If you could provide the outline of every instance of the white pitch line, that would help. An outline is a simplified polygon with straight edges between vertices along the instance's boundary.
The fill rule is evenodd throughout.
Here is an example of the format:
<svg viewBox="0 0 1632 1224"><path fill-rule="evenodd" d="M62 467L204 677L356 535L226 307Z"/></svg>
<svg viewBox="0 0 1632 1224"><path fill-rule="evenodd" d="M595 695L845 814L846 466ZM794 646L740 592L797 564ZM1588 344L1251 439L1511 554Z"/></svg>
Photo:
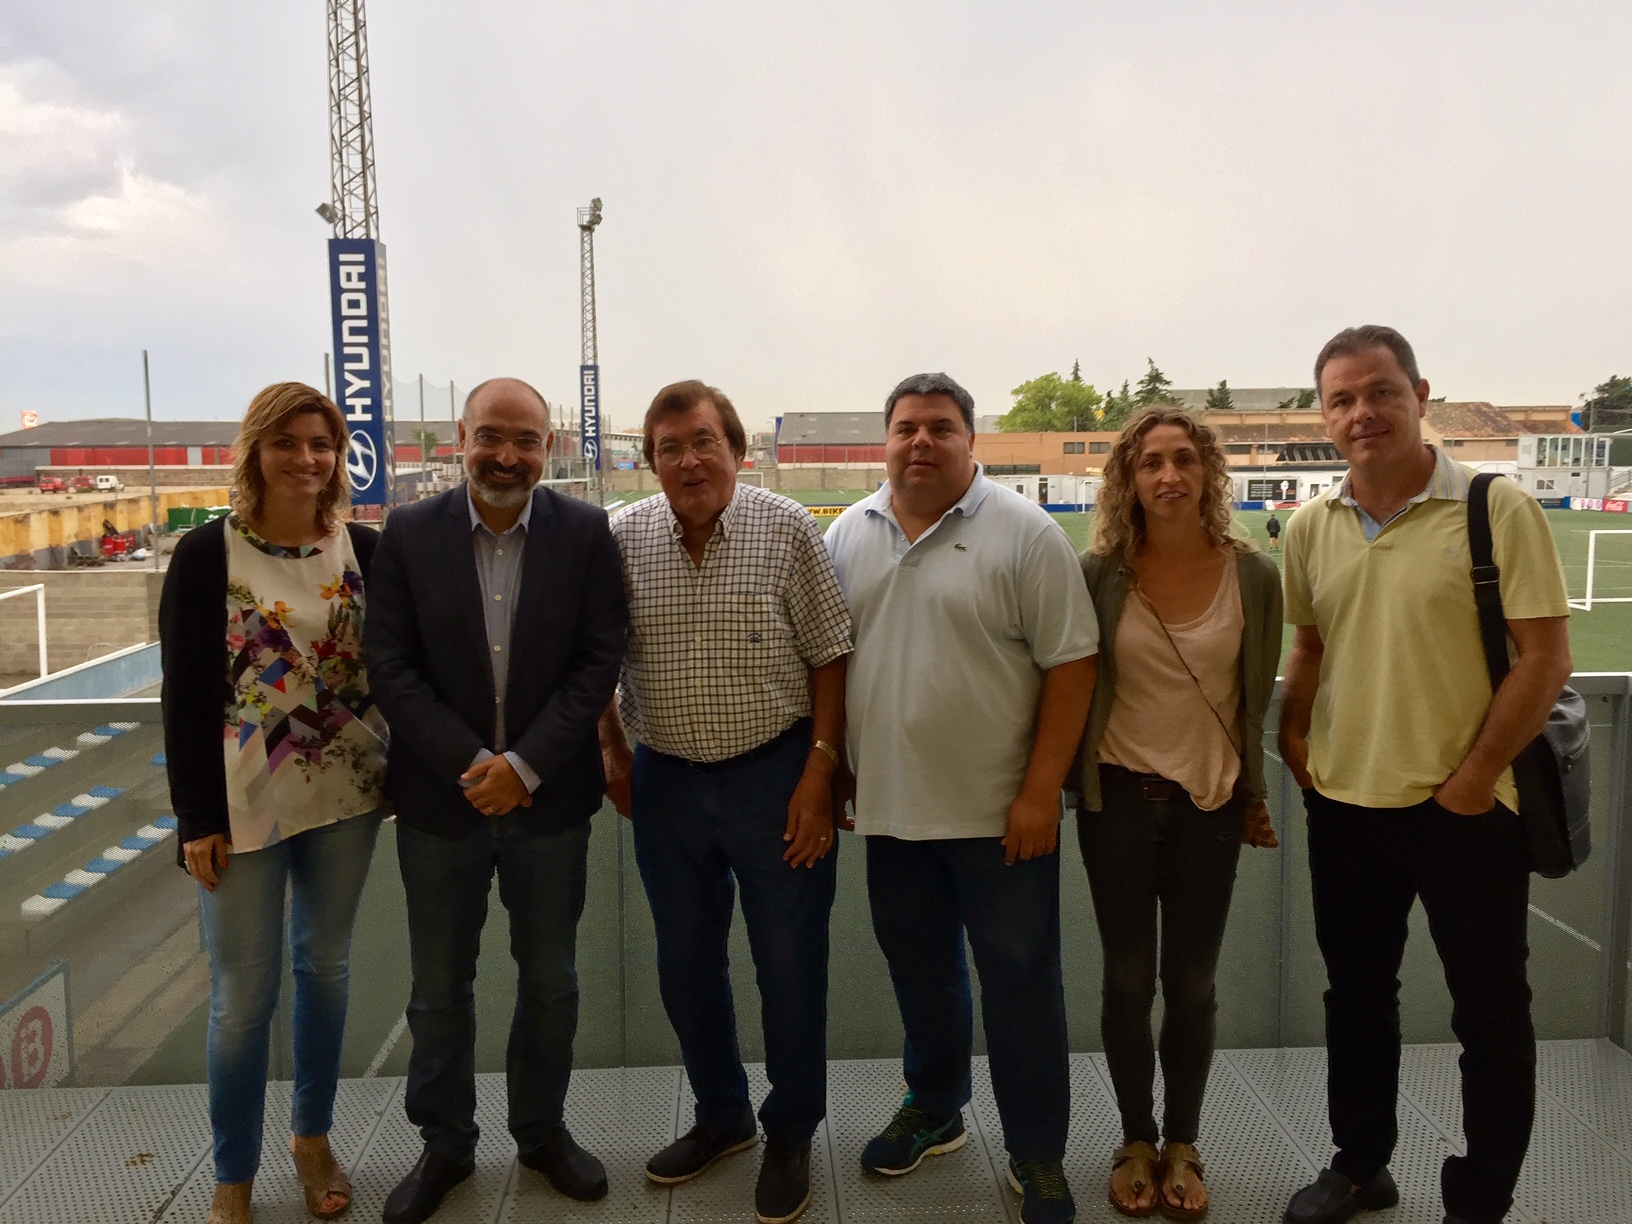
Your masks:
<svg viewBox="0 0 1632 1224"><path fill-rule="evenodd" d="M406 1031L408 1023L405 1012L397 1020L384 1042L371 1061L364 1073L363 1078L375 1078Z"/></svg>
<svg viewBox="0 0 1632 1224"><path fill-rule="evenodd" d="M1602 953L1602 946L1600 942L1591 938L1534 905L1529 903L1529 911L1590 948L1596 953Z"/></svg>

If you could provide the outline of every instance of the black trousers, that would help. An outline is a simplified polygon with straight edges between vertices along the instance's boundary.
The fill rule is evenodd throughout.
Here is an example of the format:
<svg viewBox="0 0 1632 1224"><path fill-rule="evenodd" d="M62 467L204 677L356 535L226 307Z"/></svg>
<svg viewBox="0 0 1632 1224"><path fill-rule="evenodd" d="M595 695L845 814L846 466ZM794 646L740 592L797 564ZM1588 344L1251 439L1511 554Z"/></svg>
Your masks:
<svg viewBox="0 0 1632 1224"><path fill-rule="evenodd" d="M1132 773L1101 765L1102 812L1078 811L1079 844L1087 872L1104 953L1101 1031L1126 1141L1158 1142L1152 1095L1158 1047L1166 1089L1162 1133L1169 1141L1195 1144L1214 1049L1217 965L1231 903L1241 845L1243 807L1234 799L1212 813L1199 810L1186 794L1170 799L1147 799ZM1159 1046L1152 1039L1151 1020L1158 975L1165 1003Z"/></svg>
<svg viewBox="0 0 1632 1224"><path fill-rule="evenodd" d="M1305 790L1316 934L1327 967L1330 989L1325 993L1329 1112L1337 1154L1332 1167L1355 1182L1365 1182L1390 1161L1397 1138L1396 1107L1400 1053L1398 979L1413 901L1421 897L1453 1002L1452 1027L1464 1050L1460 1059L1467 1155L1448 1157L1441 1171L1446 1213L1479 1224L1504 1218L1528 1148L1534 1113L1536 1055L1526 968L1529 875L1519 818L1501 804L1484 816L1456 816L1430 800L1409 808L1375 809L1345 804Z"/></svg>

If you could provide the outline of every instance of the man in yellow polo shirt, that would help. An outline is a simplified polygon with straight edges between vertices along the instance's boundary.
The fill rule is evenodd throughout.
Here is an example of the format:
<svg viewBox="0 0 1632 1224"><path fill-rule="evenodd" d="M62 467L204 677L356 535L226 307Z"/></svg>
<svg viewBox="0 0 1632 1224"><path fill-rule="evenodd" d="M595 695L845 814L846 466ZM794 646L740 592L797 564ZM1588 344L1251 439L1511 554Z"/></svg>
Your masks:
<svg viewBox="0 0 1632 1224"><path fill-rule="evenodd" d="M1343 330L1323 347L1314 368L1323 421L1351 470L1342 483L1295 512L1286 529L1286 619L1297 628L1286 671L1280 742L1283 757L1304 790L1317 938L1327 966L1328 1104L1336 1156L1315 1182L1294 1195L1284 1216L1288 1224L1341 1224L1359 1211L1391 1206L1399 1197L1387 1167L1397 1139L1395 1116L1400 1049L1398 978L1413 900L1421 897L1453 1000L1452 1026L1461 1044L1466 1155L1446 1159L1441 1178L1447 1224L1486 1224L1504 1219L1527 1150L1534 1111L1535 1048L1526 971L1529 874L1510 762L1540 731L1571 670L1566 592L1556 550L1539 504L1508 480L1493 481L1489 500L1495 556L1514 659L1509 675L1493 696L1483 653L1471 577L1466 504L1472 472L1423 442L1420 427L1430 392L1406 339L1391 328L1370 326Z"/></svg>

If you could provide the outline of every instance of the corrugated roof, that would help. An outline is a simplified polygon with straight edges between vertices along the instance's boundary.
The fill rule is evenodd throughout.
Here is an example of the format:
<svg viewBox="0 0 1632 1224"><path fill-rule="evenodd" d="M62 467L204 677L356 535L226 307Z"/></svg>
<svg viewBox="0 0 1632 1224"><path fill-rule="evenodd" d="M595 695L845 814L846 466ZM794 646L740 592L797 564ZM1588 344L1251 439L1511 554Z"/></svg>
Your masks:
<svg viewBox="0 0 1632 1224"><path fill-rule="evenodd" d="M885 442L885 426L882 412L847 413L843 412L795 412L784 414L778 439L778 445L877 445Z"/></svg>
<svg viewBox="0 0 1632 1224"><path fill-rule="evenodd" d="M81 448L112 448L145 447L147 443L146 421L133 418L98 418L92 419L44 423L32 428L0 435L0 449ZM156 447L228 447L237 439L239 421L157 421L153 421L153 442ZM449 420L428 420L422 425L416 416L410 419L398 418L393 422L395 439L398 444L415 445L415 433L422 428L433 430L441 444L451 444L455 434L455 423Z"/></svg>

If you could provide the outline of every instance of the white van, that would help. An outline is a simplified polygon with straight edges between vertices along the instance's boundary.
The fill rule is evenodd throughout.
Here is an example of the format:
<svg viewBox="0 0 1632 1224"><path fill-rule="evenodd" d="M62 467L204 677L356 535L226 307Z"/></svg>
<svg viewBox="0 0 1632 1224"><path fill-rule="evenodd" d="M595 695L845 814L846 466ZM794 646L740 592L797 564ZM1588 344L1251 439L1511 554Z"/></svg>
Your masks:
<svg viewBox="0 0 1632 1224"><path fill-rule="evenodd" d="M124 484L116 475L108 474L100 474L95 477L95 486L98 492L116 492L124 490Z"/></svg>

